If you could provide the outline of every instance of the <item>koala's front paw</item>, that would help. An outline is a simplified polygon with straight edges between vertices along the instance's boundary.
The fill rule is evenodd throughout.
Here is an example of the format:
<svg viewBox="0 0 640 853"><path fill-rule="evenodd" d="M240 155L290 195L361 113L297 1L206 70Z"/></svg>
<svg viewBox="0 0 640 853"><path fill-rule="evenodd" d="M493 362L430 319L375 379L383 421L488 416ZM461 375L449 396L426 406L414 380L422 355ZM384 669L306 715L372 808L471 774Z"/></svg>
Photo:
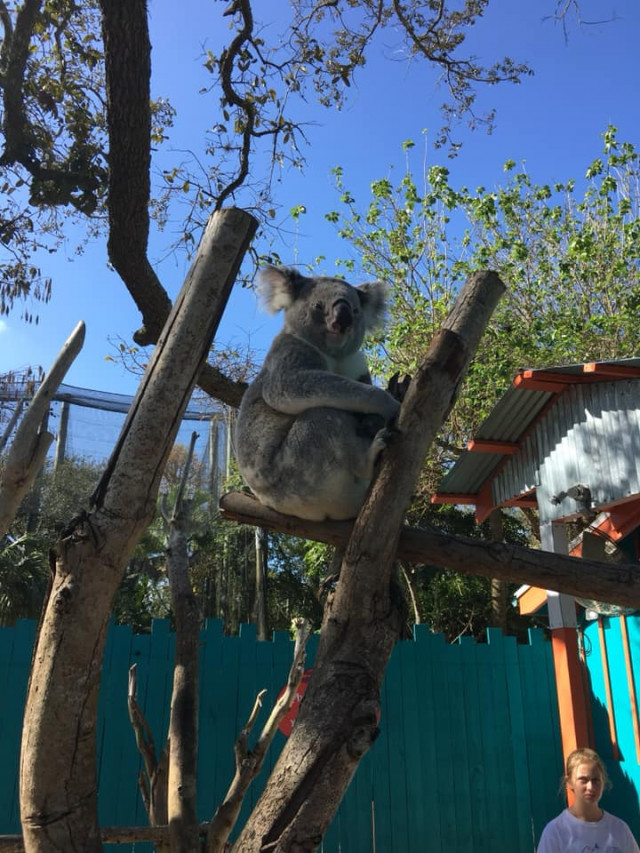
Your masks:
<svg viewBox="0 0 640 853"><path fill-rule="evenodd" d="M388 383L387 392L399 402L402 403L405 397L412 378L407 373L401 380L398 372L390 378Z"/></svg>
<svg viewBox="0 0 640 853"><path fill-rule="evenodd" d="M372 445L375 449L376 454L392 444L402 432L392 423L391 423L376 433Z"/></svg>

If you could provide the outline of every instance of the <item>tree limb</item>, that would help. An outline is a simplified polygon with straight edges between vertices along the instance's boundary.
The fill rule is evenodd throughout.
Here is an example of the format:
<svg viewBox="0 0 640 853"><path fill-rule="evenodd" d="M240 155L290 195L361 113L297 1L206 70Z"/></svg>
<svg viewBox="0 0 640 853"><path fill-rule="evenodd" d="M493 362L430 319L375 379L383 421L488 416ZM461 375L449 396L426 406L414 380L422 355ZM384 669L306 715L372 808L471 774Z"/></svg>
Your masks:
<svg viewBox="0 0 640 853"><path fill-rule="evenodd" d="M26 410L7 455L0 479L0 539L6 533L24 497L44 463L49 448L54 436L45 430L52 398L83 345L85 336L85 325L80 321L63 346L56 360L42 382Z"/></svg>
<svg viewBox="0 0 640 853"><path fill-rule="evenodd" d="M309 623L302 618L295 620L296 636L293 659L288 678L286 688L275 704L253 749L249 751L248 742L249 736L253 728L265 691L259 693L248 721L238 737L234 749L236 768L235 775L224 801L218 808L208 828L206 848L206 853L224 853L228 838L236 822L246 792L250 784L259 774L262 768L266 754L281 721L291 706L300 685L305 667L306 644L311 633Z"/></svg>
<svg viewBox="0 0 640 853"><path fill-rule="evenodd" d="M431 564L464 574L498 578L520 584L527 584L576 596L624 606L640 608L640 568L637 564L605 563L532 549L510 543L489 542L479 539L440 533L432 529L421 529L404 526L401 530L396 553L396 558L416 564ZM344 548L353 528L353 522L313 522L280 514L262 505L251 495L233 492L221 496L220 507L224 518Z"/></svg>
<svg viewBox="0 0 640 853"><path fill-rule="evenodd" d="M172 514L168 517L169 532L167 546L167 569L175 627L175 657L168 740L169 744L169 770L167 803L171 848L176 851L196 851L199 845L196 797L197 779L199 651L200 614L196 598L190 585L188 542L189 505L184 496L198 433L193 431Z"/></svg>
<svg viewBox="0 0 640 853"><path fill-rule="evenodd" d="M111 262L125 284L142 315L144 326L134 334L134 341L141 346L156 342L171 308L171 301L147 258L149 227L150 172L151 156L151 112L150 103L151 47L149 38L146 0L128 0L127 4L114 0L100 0L105 59L109 148L108 206L109 222L108 254Z"/></svg>
<svg viewBox="0 0 640 853"><path fill-rule="evenodd" d="M129 669L128 690L128 711L137 746L144 762L144 772L141 768L138 780L142 798L151 826L166 825L168 821L167 806L167 784L169 743L165 744L158 760L156 753L155 743L151 729L137 701L137 667L134 663Z"/></svg>
<svg viewBox="0 0 640 853"><path fill-rule="evenodd" d="M427 449L453 405L460 382L504 287L495 273L477 273L468 279L447 322L434 341L410 385L400 411L398 425L401 435L384 453L380 472L351 531L335 595L327 604L315 665L295 726L262 795L233 849L245 853L297 851L311 853L317 848L360 761L376 737L380 690L386 666L403 623L391 590L392 569L402 521Z"/></svg>
<svg viewBox="0 0 640 853"><path fill-rule="evenodd" d="M101 843L97 823L97 795L95 775L95 726L103 652L112 601L130 555L155 512L158 488L164 467L195 382L207 354L243 256L258 223L247 214L234 208L213 214L196 257L131 406L120 437L92 501L90 511L76 518L53 548L54 576L37 637L26 703L21 752L20 785L21 820L28 853L53 853L73 847L86 853L100 853Z"/></svg>

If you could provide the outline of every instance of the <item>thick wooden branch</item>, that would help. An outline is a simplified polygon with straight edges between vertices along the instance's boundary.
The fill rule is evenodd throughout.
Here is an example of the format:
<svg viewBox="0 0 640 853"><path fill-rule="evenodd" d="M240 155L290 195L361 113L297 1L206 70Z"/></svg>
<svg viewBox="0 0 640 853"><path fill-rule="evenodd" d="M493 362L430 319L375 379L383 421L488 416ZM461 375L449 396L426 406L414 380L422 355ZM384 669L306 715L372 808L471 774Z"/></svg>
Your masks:
<svg viewBox="0 0 640 853"><path fill-rule="evenodd" d="M135 333L134 340L141 346L156 342L169 314L171 302L148 259L151 135L150 85L151 69L151 48L148 27L146 0L130 0L126 4L114 0L101 0L103 38L104 42L109 144L108 160L109 166L108 189L109 234L108 247L109 259L125 284L143 317L143 327Z"/></svg>
<svg viewBox="0 0 640 853"><path fill-rule="evenodd" d="M104 645L112 601L130 555L155 512L159 483L184 411L206 356L242 259L258 223L250 215L233 208L212 216L194 261L131 406L120 437L88 511L73 522L53 548L54 576L37 638L27 697L21 751L20 794L22 827L28 853L52 853L76 848L84 853L98 853L102 849L97 822L97 794L95 776L95 725Z"/></svg>
<svg viewBox="0 0 640 853"><path fill-rule="evenodd" d="M640 608L640 567L636 564L605 563L541 551L514 544L495 542L441 533L434 530L402 526L395 557L416 564L430 564L465 574L496 578L520 584L527 584L583 598L587 598L628 607ZM314 522L280 514L260 504L255 497L244 493L232 492L222 496L219 505L224 518L344 548L349 540L354 522Z"/></svg>
<svg viewBox="0 0 640 853"><path fill-rule="evenodd" d="M189 574L189 549L188 545L189 505L184 496L198 434L193 431L186 461L172 513L168 519L169 531L167 545L167 569L175 627L175 656L169 728L169 762L167 807L170 830L171 849L178 851L197 850L199 846L196 795L197 781L198 725L199 645L200 615L197 601L191 586Z"/></svg>
<svg viewBox="0 0 640 853"><path fill-rule="evenodd" d="M248 743L265 691L261 691L257 698L250 716L245 726L238 736L234 749L236 769L234 777L224 800L218 808L208 828L206 847L206 853L223 853L227 848L228 838L235 825L245 795L251 783L260 773L267 753L280 723L292 704L297 692L304 673L306 656L306 645L311 634L309 622L300 618L295 622L296 636L293 659L289 673L286 688L275 704L253 749L249 749Z"/></svg>
<svg viewBox="0 0 640 853"><path fill-rule="evenodd" d="M105 844L128 844L134 842L150 842L156 846L156 852L164 844L168 844L170 826L166 825L152 826L102 827L100 831L101 840ZM0 835L0 853L23 853L25 846L22 835ZM206 835L208 824L202 823L199 827L199 834L202 838Z"/></svg>
<svg viewBox="0 0 640 853"><path fill-rule="evenodd" d="M155 743L151 729L137 701L137 668L135 664L129 670L127 703L129 718L133 729L137 747L143 759L144 769L140 770L138 781L143 801L151 826L164 825L168 823L167 797L168 759L168 745L165 746L159 758L157 757Z"/></svg>
<svg viewBox="0 0 640 853"><path fill-rule="evenodd" d="M146 0L130 0L126 4L116 0L101 0L102 24L105 47L105 68L108 105L109 161L108 194L109 234L108 249L110 261L124 282L142 316L143 326L133 334L135 342L141 346L156 344L171 310L171 301L148 259L149 212L151 145L150 83L151 63ZM203 364L198 384L211 397L238 408L246 385L232 380L210 364Z"/></svg>
<svg viewBox="0 0 640 853"><path fill-rule="evenodd" d="M54 437L45 429L52 398L82 347L85 339L85 324L81 321L64 344L56 360L42 382L26 410L7 455L0 479L0 540L7 531L24 497L45 461L48 450Z"/></svg>
<svg viewBox="0 0 640 853"><path fill-rule="evenodd" d="M402 622L391 593L392 569L402 522L426 453L452 406L460 384L492 312L505 288L496 274L485 271L469 277L446 324L434 340L407 391L398 420L400 439L384 452L380 472L351 531L336 592L326 609L315 666L297 722L261 797L233 849L245 853L300 851L311 853L316 850L361 759L376 737L380 689L388 661Z"/></svg>

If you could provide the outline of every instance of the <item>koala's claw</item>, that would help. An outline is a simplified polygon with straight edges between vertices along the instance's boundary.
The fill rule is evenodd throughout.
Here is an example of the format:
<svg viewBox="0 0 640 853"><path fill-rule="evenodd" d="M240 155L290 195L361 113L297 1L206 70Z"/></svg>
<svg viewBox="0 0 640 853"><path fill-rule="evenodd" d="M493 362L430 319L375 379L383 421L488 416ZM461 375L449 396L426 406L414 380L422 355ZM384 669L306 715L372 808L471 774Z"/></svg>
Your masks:
<svg viewBox="0 0 640 853"><path fill-rule="evenodd" d="M377 433L374 439L374 443L377 447L378 450L382 450L392 444L398 437L401 433L400 429L395 424L395 420L392 422Z"/></svg>
<svg viewBox="0 0 640 853"><path fill-rule="evenodd" d="M395 373L389 380L387 390L387 392L399 402L403 402L409 387L412 378L407 374L400 380L400 373Z"/></svg>

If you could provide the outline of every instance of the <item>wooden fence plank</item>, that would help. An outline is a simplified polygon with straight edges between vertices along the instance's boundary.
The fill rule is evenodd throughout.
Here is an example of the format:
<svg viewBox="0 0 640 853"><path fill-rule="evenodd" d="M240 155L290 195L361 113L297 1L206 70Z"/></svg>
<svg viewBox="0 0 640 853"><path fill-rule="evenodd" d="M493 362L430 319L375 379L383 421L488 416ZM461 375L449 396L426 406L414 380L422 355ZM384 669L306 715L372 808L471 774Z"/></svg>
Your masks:
<svg viewBox="0 0 640 853"><path fill-rule="evenodd" d="M490 671L492 710L489 726L491 742L491 753L494 759L494 779L499 780L503 790L513 791L517 783L513 761L513 734L509 709L509 701L505 668L505 638L500 629L490 628L487 631L487 645L482 647L482 653L486 656ZM518 834L517 813L513 806L512 798L500 797L496 807L491 810L491 842L489 849L506 853L514 853L514 840Z"/></svg>
<svg viewBox="0 0 640 853"><path fill-rule="evenodd" d="M238 732L238 689L237 680L240 646L237 636L224 636L222 642L222 652L221 667L218 683L218 692L212 711L212 719L218 738L214 771L216 780L215 797L217 803L222 802L234 775L234 761L233 748Z"/></svg>
<svg viewBox="0 0 640 853"><path fill-rule="evenodd" d="M407 810L407 778L405 770L406 748L403 713L404 698L402 688L401 668L402 662L402 649L397 644L387 669L385 680L387 691L387 714L383 725L385 737L388 745L388 789L389 793L392 833L392 850L403 851L408 850L409 840L407 830L408 815Z"/></svg>
<svg viewBox="0 0 640 853"><path fill-rule="evenodd" d="M481 668L479 657L480 649L471 637L462 637L456 650L460 658L461 689L460 704L463 708L461 724L465 732L465 739L461 743L462 750L457 759L460 774L466 778L466 789L457 796L465 798L468 805L465 820L469 834L461 845L461 850L472 850L475 843L478 850L487 849L488 829L487 821L489 793L485 763L485 747L481 722L482 714L487 712L481 705L481 693L479 684L484 674Z"/></svg>
<svg viewBox="0 0 640 853"><path fill-rule="evenodd" d="M240 731L253 709L258 693L267 686L263 673L258 672L256 664L256 647L257 643L256 626L252 624L241 624L238 640L239 644L238 702L238 712L239 716L236 723L236 736ZM253 807L255 791L255 783L244 799L238 818L238 826L242 826L247 820ZM250 745L254 744L262 723L266 718L266 710L263 706L259 715L250 739Z"/></svg>
<svg viewBox="0 0 640 853"><path fill-rule="evenodd" d="M529 773L531 797L532 831L537 842L544 825L564 807L563 800L558 796L557 787L562 770L562 751L560 742L558 709L553 670L553 662L549 647L541 630L535 628L529 632L530 644L518 646L518 655L521 665L521 676L525 725L527 732L527 765Z"/></svg>
<svg viewBox="0 0 640 853"><path fill-rule="evenodd" d="M428 838L428 827L425 817L425 802L429 794L428 788L425 784L425 776L422 758L423 723L421 715L419 694L416 680L417 658L417 644L413 641L406 641L398 645L395 653L400 653L401 665L403 706L401 710L404 718L405 740L405 771L411 793L407 805L407 817L408 837L413 848L423 845Z"/></svg>
<svg viewBox="0 0 640 853"><path fill-rule="evenodd" d="M9 631L12 635L11 639L5 641L5 650L9 657L3 691L0 695L0 715L3 721L0 731L0 768L3 778L0 788L0 828L7 833L20 831L20 819L18 797L18 775L21 726L36 626L32 620L19 620L13 629L2 629L2 633Z"/></svg>
<svg viewBox="0 0 640 853"><path fill-rule="evenodd" d="M98 809L100 825L136 825L136 798L138 769L139 765L133 732L128 718L127 699L127 663L130 658L132 634L130 626L111 625L106 646L98 710L99 757L98 762Z"/></svg>
<svg viewBox="0 0 640 853"><path fill-rule="evenodd" d="M504 657L511 725L511 737L513 760L515 775L513 782L514 811L517 822L517 845L514 837L514 853L529 853L532 848L533 839L531 829L530 801L531 791L529 775L526 769L528 767L526 741L527 735L524 717L523 700L517 645L515 638L505 637Z"/></svg>
<svg viewBox="0 0 640 853"><path fill-rule="evenodd" d="M217 729L216 708L224 687L221 681L222 666L223 630L222 620L207 619L201 635L201 650L200 687L198 777L198 813L201 818L207 820L211 818L220 802L220 788L216 773L218 753L220 743Z"/></svg>
<svg viewBox="0 0 640 853"><path fill-rule="evenodd" d="M416 683L420 722L420 761L422 769L423 786L422 805L424 831L430 846L428 850L441 851L441 817L438 804L439 768L437 762L436 744L439 738L435 723L435 705L439 700L434 691L434 668L432 646L444 645L444 637L440 634L432 634L426 625L414 626L414 638L416 645L414 678Z"/></svg>
<svg viewBox="0 0 640 853"><path fill-rule="evenodd" d="M441 850L457 850L456 797L455 767L449 758L456 733L451 727L451 717L450 696L448 688L448 675L454 663L453 653L458 650L443 643L433 643L430 648L433 658L432 683L434 716L434 729L436 733L434 767L436 774L434 781L436 789L433 793L437 799L438 811L440 816Z"/></svg>
<svg viewBox="0 0 640 853"><path fill-rule="evenodd" d="M450 670L447 674L447 683L445 691L448 698L449 748L450 762L452 766L453 801L456 847L462 853L469 853L473 848L473 837L474 827L472 817L472 780L468 768L469 753L467 740L466 717L467 694L465 692L465 674L462 657L467 649L473 653L475 645L471 639L463 647L457 644L447 647L447 654Z"/></svg>

